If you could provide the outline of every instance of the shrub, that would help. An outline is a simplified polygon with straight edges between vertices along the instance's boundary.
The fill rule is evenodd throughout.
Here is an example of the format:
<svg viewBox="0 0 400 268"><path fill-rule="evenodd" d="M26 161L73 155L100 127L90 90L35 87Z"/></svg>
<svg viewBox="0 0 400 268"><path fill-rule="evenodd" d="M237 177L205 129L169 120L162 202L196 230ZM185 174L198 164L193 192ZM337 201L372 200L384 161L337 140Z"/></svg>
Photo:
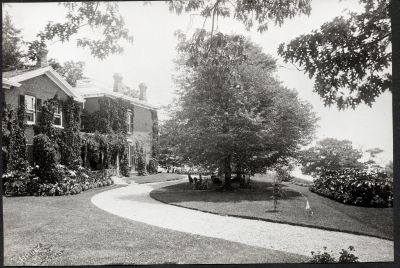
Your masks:
<svg viewBox="0 0 400 268"><path fill-rule="evenodd" d="M334 263L336 262L334 258L331 256L332 255L325 250L328 248L324 247L323 246L324 252L321 253L319 250L316 254L314 251L311 251L312 258L310 262L311 263Z"/></svg>
<svg viewBox="0 0 400 268"><path fill-rule="evenodd" d="M148 173L151 174L153 174L157 173L157 161L154 159L150 159L148 164L146 168Z"/></svg>
<svg viewBox="0 0 400 268"><path fill-rule="evenodd" d="M361 206L382 207L389 207L393 205L393 182L388 177L386 173L374 171L360 171L352 169L342 169L344 170L331 171L327 171L320 175L320 177L314 180L313 184L310 186L310 190L319 194L346 204Z"/></svg>
<svg viewBox="0 0 400 268"><path fill-rule="evenodd" d="M290 167L278 167L275 169L276 173L277 178L278 176L279 181L286 182L290 181L291 179L290 171Z"/></svg>
<svg viewBox="0 0 400 268"><path fill-rule="evenodd" d="M340 256L338 262L341 263L349 263L358 262L358 260L359 258L355 256L352 252L354 252L355 251L353 246L349 246L348 249L348 251L343 249L341 250L343 251L339 252Z"/></svg>
<svg viewBox="0 0 400 268"><path fill-rule="evenodd" d="M29 179L30 181L30 176L29 172L21 171L11 171L13 172L6 173L2 175L3 185L3 194L7 196L22 196L27 194L27 186Z"/></svg>
<svg viewBox="0 0 400 268"><path fill-rule="evenodd" d="M321 253L319 250L316 254L314 251L311 251L312 259L311 257L310 263L337 263L335 262L342 263L353 263L358 262L358 257L357 257L351 252L355 251L353 246L349 246L347 250L342 249L339 253L340 256L337 262L334 257L330 256L332 255L326 251L327 247L323 247L324 251Z"/></svg>
<svg viewBox="0 0 400 268"><path fill-rule="evenodd" d="M122 158L120 162L120 167L121 175L127 177L129 177L129 171L130 171L129 167L129 163L127 155L125 154Z"/></svg>
<svg viewBox="0 0 400 268"><path fill-rule="evenodd" d="M35 162L38 166L37 170L37 174L42 180L54 183L58 181L60 175L57 171L56 167L57 161L57 145L52 141L50 139L47 135L43 134L39 134L33 137L33 147L35 158Z"/></svg>

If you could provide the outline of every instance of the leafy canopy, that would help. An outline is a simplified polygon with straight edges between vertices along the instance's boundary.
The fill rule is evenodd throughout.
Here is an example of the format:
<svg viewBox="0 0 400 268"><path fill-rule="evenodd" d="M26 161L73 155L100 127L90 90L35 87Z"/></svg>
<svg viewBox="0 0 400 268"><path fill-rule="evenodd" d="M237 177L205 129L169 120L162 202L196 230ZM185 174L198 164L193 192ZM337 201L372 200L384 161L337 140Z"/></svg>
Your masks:
<svg viewBox="0 0 400 268"><path fill-rule="evenodd" d="M390 46L391 42L390 19L389 0L360 0L364 5L364 12L360 14L349 12L347 16L340 16L335 18L330 22L324 24L318 29L309 34L302 35L286 43L279 45L278 54L283 57L284 61L299 65L310 78L315 78L314 90L322 99L325 105L336 104L339 109L354 108L361 103L371 106L378 96L387 90L391 90L391 83L392 77L389 67L391 63L392 54Z"/></svg>
<svg viewBox="0 0 400 268"><path fill-rule="evenodd" d="M273 77L273 72L276 68L275 60L262 52L262 49L240 35L226 35L218 33L213 36L202 29L192 38L188 40L184 34L178 34L179 43L177 48L179 53L177 61L178 73L176 80L179 90L179 96L172 117L169 122L172 136L179 137L179 144L175 144L178 153L186 163L211 169L216 168L223 161L231 162L239 170L245 170L255 172L262 170L278 161L294 155L301 145L307 144L311 139L315 126L316 119L310 105L299 100L295 92L284 87Z"/></svg>
<svg viewBox="0 0 400 268"><path fill-rule="evenodd" d="M30 60L36 60L38 51L42 48L46 46L49 41L60 42L64 43L70 41L71 37L77 34L80 29L86 26L90 27L94 31L101 31L101 37L97 39L91 39L87 37L81 38L77 38L76 43L78 47L89 48L91 55L96 58L100 59L104 59L111 54L121 54L124 50L118 41L125 40L132 43L133 39L125 25L124 17L120 16L118 2L85 1L87 2L63 2L58 4L64 6L67 11L64 22L55 22L49 21L43 30L38 33L38 40L29 43L29 56Z"/></svg>
<svg viewBox="0 0 400 268"><path fill-rule="evenodd" d="M183 12L190 13L199 11L199 15L206 18L211 18L213 22L212 26L214 26L215 19L219 16L224 17L232 17L243 23L248 30L256 24L258 32L265 32L268 28L268 24L273 22L276 25L281 26L286 19L295 17L296 15L305 14L309 15L311 10L310 0L297 0L275 1L251 0L238 0L234 1L226 0L216 0L212 1L200 0L173 0L168 2L170 11L180 14ZM214 28L210 29L212 33Z"/></svg>

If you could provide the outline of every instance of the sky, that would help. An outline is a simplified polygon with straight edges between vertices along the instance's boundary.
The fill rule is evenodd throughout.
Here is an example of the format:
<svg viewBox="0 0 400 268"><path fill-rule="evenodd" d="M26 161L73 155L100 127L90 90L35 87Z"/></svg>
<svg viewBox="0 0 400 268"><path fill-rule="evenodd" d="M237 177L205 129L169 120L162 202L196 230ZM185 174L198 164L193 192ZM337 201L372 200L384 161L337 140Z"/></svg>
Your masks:
<svg viewBox="0 0 400 268"><path fill-rule="evenodd" d="M85 75L100 82L111 86L113 82L112 75L117 72L122 74L124 83L137 89L139 83L143 82L148 86L147 95L149 102L161 106L171 103L176 89L172 79L174 72L174 64L173 60L176 56L176 50L177 40L174 34L176 30L180 30L189 35L197 28L202 28L204 19L199 16L191 16L187 14L177 15L169 12L167 4L162 1L145 5L141 2L120 2L120 12L125 19L126 25L134 39L133 43L121 42L124 48L124 53L120 55L113 55L104 60L94 59L86 49L77 48L73 38L69 43L56 43L48 46L49 52L49 58L54 58L61 62L69 60L86 62ZM300 98L312 104L319 118L316 140L329 137L351 140L355 147L364 150L375 147L385 150L380 156L379 162L384 163L393 159L392 112L391 93L386 93L378 98L371 108L365 105L360 105L354 110L339 111L336 107L324 107L323 103L317 94L313 92L313 82L306 74L283 62L277 54L277 50L280 43L287 42L300 35L308 33L337 16L344 15L345 10L362 12L362 7L357 0L312 0L312 10L310 16L302 15L286 21L281 27L271 24L268 30L262 34L253 29L247 32L242 24L232 19L219 20L218 28L221 32L229 34L243 34L262 47L264 52L272 55L278 60L278 64L287 67L278 69L277 74L285 86L297 90ZM3 5L3 13L8 12L17 28L21 29L21 33L25 41L34 40L37 33L50 21L59 22L64 17L65 9L56 3L13 3ZM95 37L100 33L92 31L88 28L83 28L76 37L88 36ZM210 29L210 23L207 21L205 28ZM165 117L161 112L160 119Z"/></svg>

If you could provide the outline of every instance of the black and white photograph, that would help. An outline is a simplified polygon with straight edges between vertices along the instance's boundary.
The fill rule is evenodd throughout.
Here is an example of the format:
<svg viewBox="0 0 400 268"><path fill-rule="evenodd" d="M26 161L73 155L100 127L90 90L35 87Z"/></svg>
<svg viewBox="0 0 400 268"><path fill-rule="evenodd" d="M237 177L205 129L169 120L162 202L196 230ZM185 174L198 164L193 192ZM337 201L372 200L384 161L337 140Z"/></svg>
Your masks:
<svg viewBox="0 0 400 268"><path fill-rule="evenodd" d="M399 175L393 167L394 155L392 84L396 79L392 77L392 2L387 0L170 0L163 1L6 2L2 3L1 175L3 226L3 257L5 266L147 265L169 264L393 263L395 259L394 240L394 177Z"/></svg>

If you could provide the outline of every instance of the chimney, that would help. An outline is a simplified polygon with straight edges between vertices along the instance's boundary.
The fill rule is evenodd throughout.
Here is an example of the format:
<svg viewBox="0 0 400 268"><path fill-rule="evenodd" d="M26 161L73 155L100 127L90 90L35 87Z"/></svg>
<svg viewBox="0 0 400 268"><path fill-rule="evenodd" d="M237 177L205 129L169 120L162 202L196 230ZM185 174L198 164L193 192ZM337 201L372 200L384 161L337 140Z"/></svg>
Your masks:
<svg viewBox="0 0 400 268"><path fill-rule="evenodd" d="M116 92L121 92L122 90L122 80L123 78L121 74L119 73L114 73L113 77L114 79L113 91Z"/></svg>
<svg viewBox="0 0 400 268"><path fill-rule="evenodd" d="M47 58L48 52L49 51L45 48L41 48L38 52L37 57L37 64L35 64L39 67L45 67L49 65Z"/></svg>
<svg viewBox="0 0 400 268"><path fill-rule="evenodd" d="M144 83L140 83L139 86L139 91L140 89L139 96L139 100L147 101L146 92L147 87Z"/></svg>

